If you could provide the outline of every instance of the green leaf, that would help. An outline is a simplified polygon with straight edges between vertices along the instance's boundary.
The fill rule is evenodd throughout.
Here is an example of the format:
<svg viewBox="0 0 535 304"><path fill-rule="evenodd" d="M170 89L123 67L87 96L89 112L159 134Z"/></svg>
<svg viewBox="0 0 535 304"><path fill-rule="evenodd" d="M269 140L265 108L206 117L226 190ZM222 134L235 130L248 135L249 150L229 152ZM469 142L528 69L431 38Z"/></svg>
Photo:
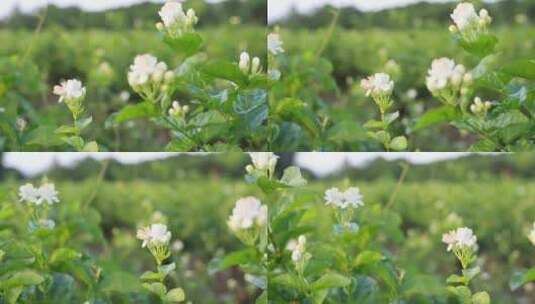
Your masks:
<svg viewBox="0 0 535 304"><path fill-rule="evenodd" d="M64 143L60 136L55 133L55 126L43 125L29 132L25 138L24 143L28 145L39 145L45 147L49 147L63 145Z"/></svg>
<svg viewBox="0 0 535 304"><path fill-rule="evenodd" d="M532 268L528 270L523 272L517 272L513 275L509 284L511 289L514 291L526 284L530 282L535 282L535 268Z"/></svg>
<svg viewBox="0 0 535 304"><path fill-rule="evenodd" d="M399 112L397 111L393 113L386 114L384 119L387 126L389 125L396 120L399 116Z"/></svg>
<svg viewBox="0 0 535 304"><path fill-rule="evenodd" d="M467 279L465 277L457 275L453 274L455 275L451 275L447 278L446 282L450 284L463 284L467 283Z"/></svg>
<svg viewBox="0 0 535 304"><path fill-rule="evenodd" d="M285 184L293 187L297 187L306 185L307 183L306 179L303 178L301 172L300 168L294 166L290 166L285 169L282 177L280 181Z"/></svg>
<svg viewBox="0 0 535 304"><path fill-rule="evenodd" d="M57 134L64 135L68 135L75 134L79 133L79 128L72 126L63 125L59 127L55 130L56 135Z"/></svg>
<svg viewBox="0 0 535 304"><path fill-rule="evenodd" d="M216 78L228 80L233 82L239 85L244 85L247 81L247 77L239 68L236 64L228 62L222 61L211 61L202 67L201 71L210 76Z"/></svg>
<svg viewBox="0 0 535 304"><path fill-rule="evenodd" d="M158 271L164 274L165 275L167 275L176 269L176 265L173 261L172 263L166 264L159 266L158 267Z"/></svg>
<svg viewBox="0 0 535 304"><path fill-rule="evenodd" d="M203 39L199 34L195 33L188 33L176 38L173 38L166 35L164 38L164 42L174 50L185 55L187 57L191 56L199 51L203 44Z"/></svg>
<svg viewBox="0 0 535 304"><path fill-rule="evenodd" d="M246 90L239 93L233 106L233 111L237 114L248 129L253 130L261 126L268 117L269 112L267 98L267 91L263 89L255 89L251 90Z"/></svg>
<svg viewBox="0 0 535 304"><path fill-rule="evenodd" d="M164 300L169 302L173 302L176 303L184 301L186 297L184 292L182 288L173 288L175 289L171 289L165 296Z"/></svg>
<svg viewBox="0 0 535 304"><path fill-rule="evenodd" d="M317 137L320 133L320 127L317 119L314 113L309 109L307 104L306 104L300 100L291 98L285 98L277 103L274 113L283 119L283 120L295 122L305 129L312 137Z"/></svg>
<svg viewBox="0 0 535 304"><path fill-rule="evenodd" d="M374 264L382 260L384 257L381 252L373 251L363 251L355 258L354 263L353 263L355 267L359 267L364 266L371 264Z"/></svg>
<svg viewBox="0 0 535 304"><path fill-rule="evenodd" d="M90 125L93 120L92 116L91 116L84 118L80 119L75 122L75 126L80 130L82 130L86 128L86 127Z"/></svg>
<svg viewBox="0 0 535 304"><path fill-rule="evenodd" d="M82 254L75 250L70 248L59 248L55 250L54 250L50 257L50 263L53 264L61 263L80 259L82 256Z"/></svg>
<svg viewBox="0 0 535 304"><path fill-rule="evenodd" d="M155 283L146 283L142 284L144 288L157 295L162 298L166 295L167 289L164 284L157 282L153 282Z"/></svg>
<svg viewBox="0 0 535 304"><path fill-rule="evenodd" d="M364 125L365 128L370 129L385 129L386 127L385 123L381 121L375 120L368 120Z"/></svg>
<svg viewBox="0 0 535 304"><path fill-rule="evenodd" d="M472 268L466 269L465 268L462 272L465 277L469 280L471 280L481 272L481 271L480 267L476 267L478 266Z"/></svg>
<svg viewBox="0 0 535 304"><path fill-rule="evenodd" d="M140 278L143 281L160 281L164 279L166 275L163 273L157 272L147 271L143 273Z"/></svg>
<svg viewBox="0 0 535 304"><path fill-rule="evenodd" d="M16 286L18 287L11 288L7 290L6 294L7 302L10 304L16 304L19 297L23 290L23 287L21 286Z"/></svg>
<svg viewBox="0 0 535 304"><path fill-rule="evenodd" d="M389 145L389 147L393 150L397 151L401 151L406 150L408 145L407 140L404 136L399 136L394 138L393 138Z"/></svg>
<svg viewBox="0 0 535 304"><path fill-rule="evenodd" d="M273 278L269 281L269 285L270 284L278 285L293 289L302 290L303 286L303 285L299 278L295 274L289 273L283 273L285 274L278 275Z"/></svg>
<svg viewBox="0 0 535 304"><path fill-rule="evenodd" d="M275 190L289 187L287 184L280 182L276 180L272 180L264 176L262 176L257 178L256 182L263 192L267 194L273 193Z"/></svg>
<svg viewBox="0 0 535 304"><path fill-rule="evenodd" d="M94 141L92 141L90 142L85 144L82 150L84 152L98 152L99 150L98 144Z"/></svg>
<svg viewBox="0 0 535 304"><path fill-rule="evenodd" d="M314 291L313 296L313 303L316 304L320 304L324 303L324 302L327 297L328 293L328 289L324 289L320 290Z"/></svg>
<svg viewBox="0 0 535 304"><path fill-rule="evenodd" d="M329 273L325 274L316 281L311 284L311 288L314 290L317 290L333 288L340 288L345 287L351 284L351 279L342 275L335 273Z"/></svg>
<svg viewBox="0 0 535 304"><path fill-rule="evenodd" d="M460 46L466 51L479 58L483 58L491 54L494 50L498 42L497 37L491 34L480 34L475 41L469 41L462 39L458 40Z"/></svg>
<svg viewBox="0 0 535 304"><path fill-rule="evenodd" d="M471 146L468 150L468 151L473 152L492 152L496 150L497 148L496 144L490 140L486 139L482 139Z"/></svg>
<svg viewBox="0 0 535 304"><path fill-rule="evenodd" d="M470 289L465 286L459 286L455 287L450 287L447 289L457 297L461 304L471 304L472 298L472 294L470 290Z"/></svg>
<svg viewBox="0 0 535 304"><path fill-rule="evenodd" d="M155 104L149 101L145 101L137 104L131 105L127 105L116 114L115 119L115 123L119 124L127 121L137 119L155 117L159 115L158 110Z"/></svg>
<svg viewBox="0 0 535 304"><path fill-rule="evenodd" d="M44 281L44 277L32 270L25 270L14 273L9 278L0 284L4 288L10 288L18 286L23 286L36 285L40 284Z"/></svg>
<svg viewBox="0 0 535 304"><path fill-rule="evenodd" d="M337 142L353 142L367 139L366 130L362 128L359 124L354 121L348 120L343 120L334 124L327 132L326 138L330 141Z"/></svg>
<svg viewBox="0 0 535 304"><path fill-rule="evenodd" d="M510 63L503 67L501 71L511 76L524 78L530 80L535 80L535 59L529 60L517 60Z"/></svg>
<svg viewBox="0 0 535 304"><path fill-rule="evenodd" d="M248 248L242 250L233 252L225 256L222 260L218 267L219 270L223 270L233 266L246 264L251 263L255 263L257 260L257 255L256 251L252 248Z"/></svg>
<svg viewBox="0 0 535 304"><path fill-rule="evenodd" d="M479 292L475 294L474 294L472 298L472 303L475 304L490 304L490 297L488 293L484 292Z"/></svg>
<svg viewBox="0 0 535 304"><path fill-rule="evenodd" d="M455 108L448 106L444 106L431 110L425 113L418 121L415 125L413 129L415 131L425 128L429 126L442 123L456 120L459 118L459 114L456 112Z"/></svg>

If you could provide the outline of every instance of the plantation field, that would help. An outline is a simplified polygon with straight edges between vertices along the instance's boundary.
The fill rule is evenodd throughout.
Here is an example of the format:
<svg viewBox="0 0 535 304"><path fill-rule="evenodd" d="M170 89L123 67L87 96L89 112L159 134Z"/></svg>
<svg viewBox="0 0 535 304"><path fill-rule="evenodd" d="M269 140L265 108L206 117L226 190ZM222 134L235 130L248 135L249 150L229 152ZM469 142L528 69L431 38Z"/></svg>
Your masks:
<svg viewBox="0 0 535 304"><path fill-rule="evenodd" d="M150 254L136 238L136 228L153 223L166 223L172 235L172 241L180 239L184 248L171 254L176 267L165 281L167 285L183 288L187 301L194 303L253 303L261 292L253 286L263 286L258 280L244 279L244 273L254 273L258 265L242 252L247 252L227 223L235 203L241 197L254 196L269 206L270 232L276 241L306 233L307 245L312 255L305 274L309 279L325 273L341 272L338 260L329 262L332 254L348 250L352 260L366 251L384 254L384 264L361 259L360 266L344 275L366 282L366 287L359 285L350 294L355 298L347 298L336 283L328 288L324 303L351 303L358 298L364 303L387 303L385 299L396 299L405 303L459 303L446 290L446 277L459 271L458 262L442 242L442 233L463 226L472 228L479 244L477 263L482 272L470 285L473 290L488 291L494 303L530 303L535 299L532 284L512 291L510 285L515 272L535 266L534 249L527 236L535 217L535 181L516 173L514 168L501 165L502 175L493 175L465 167L472 174L461 173L457 176L422 179L420 174L430 174L432 167L418 166L416 175L410 168L406 179L396 191L398 174L392 174L393 164L378 169L381 177L370 179L350 178L353 170L328 178L310 178L307 185L274 192L264 185L256 187L233 175L249 163L245 155L227 154L217 156L202 156L190 157L195 167L189 166L184 157L175 161L135 168L112 166L99 182L95 165L69 169L79 174L51 171L47 180L56 184L60 202L50 206L50 216L57 224L51 234L42 236L49 251L61 245L82 253L82 260L73 258L49 264L46 270L27 264L40 273L56 273L53 279L68 282L62 288L41 286L43 294L27 287L20 299L22 303L52 303L47 300L99 303L159 303L140 284L139 275L154 268ZM7 252L2 261L14 267L0 269L0 278L12 269L20 269L14 262L13 242L24 242L28 235L26 224L28 206L17 198L18 187L27 182L10 178L0 184L0 250ZM325 207L324 191L332 187L346 188L350 186L360 187L365 205L356 209L354 219L360 227L358 231L340 235L347 241L343 247L332 242L332 228L336 223L333 212ZM305 301L292 282L281 283L281 269L293 274L292 262L287 260L288 250L268 252L269 303L287 303L291 301ZM288 219L288 229L280 230L281 218L289 212L302 214ZM522 165L521 157L509 156L509 164ZM169 168L175 168L177 177L168 181ZM286 198L278 201L273 198L281 194ZM99 276L94 277L94 269L100 269ZM34 184L38 185L41 178L34 178Z"/></svg>
<svg viewBox="0 0 535 304"><path fill-rule="evenodd" d="M86 130L88 137L98 139L104 150L137 151L162 151L169 140L169 133L143 120L132 121L128 124L112 128L106 121L112 113L117 112L126 105L139 103L143 100L128 86L127 75L128 69L137 54L151 53L171 66L179 66L185 58L176 55L176 51L163 43L161 38L153 31L106 31L102 30L68 31L61 29L48 29L36 35L28 31L12 31L0 30L0 40L7 42L0 47L0 70L5 76L4 81L0 76L0 94L2 103L22 100L25 108L20 117L30 122L34 121L33 125L55 126L68 123L70 114L52 93L52 88L62 80L75 77L87 84L86 109L93 116L94 124ZM265 29L256 25L244 26L223 25L219 27L204 29L200 32L207 42L205 51L208 57L231 61L237 61L241 51L245 49L258 56L265 57ZM60 149L50 142L49 150ZM33 128L30 123L28 129Z"/></svg>
<svg viewBox="0 0 535 304"><path fill-rule="evenodd" d="M433 26L426 29L383 29L379 28L365 29L335 28L331 34L329 27L315 30L294 28L287 29L282 26L278 29L288 57L288 61L281 60L281 66L285 67L287 73L307 75L302 82L311 81L313 90L296 94L322 111L318 111L319 115L330 115L330 122L353 121L363 128L352 130L353 136L348 138L343 150L379 149L363 142L367 137L364 124L377 116L377 108L361 88L361 80L374 73L383 72L389 74L395 83L392 98L394 102L392 111L398 111L402 120L392 125L392 129L407 135L411 146L422 151L465 151L478 141L477 136L471 132L465 132L445 123L421 127L416 127L423 115L432 110L439 108L442 103L430 93L426 86L426 78L433 59L444 57L453 58L455 62L463 64L469 70L477 67L481 59L461 49L447 28ZM500 56L490 60L492 67L499 67L516 60L532 58L535 50L535 27L528 25L500 26L492 29L499 41L494 53ZM486 86L479 88L478 93L488 100L498 102L503 96L499 91ZM301 62L307 58L317 54L320 49L322 61L310 63L314 68L307 69Z"/></svg>

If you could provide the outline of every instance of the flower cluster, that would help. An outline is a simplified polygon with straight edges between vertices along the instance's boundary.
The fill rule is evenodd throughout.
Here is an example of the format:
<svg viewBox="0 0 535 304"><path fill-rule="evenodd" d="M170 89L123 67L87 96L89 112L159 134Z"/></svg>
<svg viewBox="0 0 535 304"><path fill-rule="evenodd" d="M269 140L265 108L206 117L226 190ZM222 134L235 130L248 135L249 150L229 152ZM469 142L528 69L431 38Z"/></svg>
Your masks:
<svg viewBox="0 0 535 304"><path fill-rule="evenodd" d="M53 90L53 94L58 95L60 103L65 103L71 112L75 120L80 117L84 110L82 103L85 97L86 93L86 88L82 84L82 82L76 79L70 79L72 80L63 81L58 85L55 86Z"/></svg>
<svg viewBox="0 0 535 304"><path fill-rule="evenodd" d="M172 71L168 71L167 65L163 62L158 62L157 58L149 54L135 56L134 62L130 67L128 75L128 81L131 87L145 99L155 102L159 90L164 83L167 83L172 81L174 77L174 73Z"/></svg>
<svg viewBox="0 0 535 304"><path fill-rule="evenodd" d="M158 265L161 265L164 260L170 256L169 248L169 244L171 237L171 233L168 229L166 225L162 224L152 224L152 225L138 229L137 232L136 237L142 241L142 248L147 247L153 256L156 260Z"/></svg>
<svg viewBox="0 0 535 304"><path fill-rule="evenodd" d="M486 27L492 22L492 18L489 15L488 11L484 9L480 10L478 15L473 4L467 2L463 2L458 4L451 15L451 18L455 24L450 26L450 31L454 33L461 32L462 37L470 41L476 39L478 34L486 30Z"/></svg>
<svg viewBox="0 0 535 304"><path fill-rule="evenodd" d="M261 227L265 226L267 219L268 211L267 206L262 204L257 198L253 197L246 197L240 199L237 201L230 217L229 216L228 224L232 231L246 230L254 227L255 225Z"/></svg>
<svg viewBox="0 0 535 304"><path fill-rule="evenodd" d="M362 193L361 195L359 188L355 187L349 187L346 191L342 192L337 188L332 188L327 190L324 197L326 202L325 205L330 205L341 209L345 209L349 207L356 208L360 207L364 205Z"/></svg>
<svg viewBox="0 0 535 304"><path fill-rule="evenodd" d="M470 109L474 114L478 116L485 117L490 108L491 108L492 104L490 101L485 101L484 103L480 97L475 97L474 102L470 107Z"/></svg>
<svg viewBox="0 0 535 304"><path fill-rule="evenodd" d="M377 104L383 113L387 111L391 107L393 102L391 101L390 97L394 88L394 82L388 74L384 73L377 73L365 79L361 80L361 87L365 92L367 96L371 96Z"/></svg>
<svg viewBox="0 0 535 304"><path fill-rule="evenodd" d="M443 235L442 240L447 246L448 244L447 251L453 251L461 263L464 270L468 267L470 263L474 261L475 257L472 255L478 250L477 242L477 238L471 229L464 227L451 231Z"/></svg>
<svg viewBox="0 0 535 304"><path fill-rule="evenodd" d="M254 56L252 60L251 61L249 53L245 52L241 52L239 60L239 65L238 63L239 68L244 74L249 75L249 74L253 76L260 74L262 71L262 67L260 62L260 58Z"/></svg>
<svg viewBox="0 0 535 304"><path fill-rule="evenodd" d="M189 111L189 106L187 105L181 106L179 102L178 101L174 101L172 104L172 105L168 112L170 116L175 117L184 118Z"/></svg>
<svg viewBox="0 0 535 304"><path fill-rule="evenodd" d="M253 164L246 166L246 172L253 175L256 171L262 175L266 175L266 173L268 177L271 177L274 171L279 157L272 152L251 152L250 154L251 160Z"/></svg>
<svg viewBox="0 0 535 304"><path fill-rule="evenodd" d="M143 241L142 248L149 246L157 246L168 245L171 238L171 233L167 230L167 226L163 224L153 224L148 227L143 227L137 230L137 238Z"/></svg>
<svg viewBox="0 0 535 304"><path fill-rule="evenodd" d="M59 202L58 193L55 189L55 185L51 183L44 182L39 188L34 187L34 184L28 183L20 187L19 188L19 194L20 200L28 203L36 205L40 205L44 203L51 205L55 203Z"/></svg>
<svg viewBox="0 0 535 304"><path fill-rule="evenodd" d="M533 227L528 236L529 239L533 244L535 247L535 224L534 222Z"/></svg>
<svg viewBox="0 0 535 304"><path fill-rule="evenodd" d="M440 99L450 105L457 105L457 96L459 92L465 92L462 89L463 85L469 85L472 81L472 75L466 72L466 68L461 64L457 64L451 59L445 57L433 60L431 67L428 71L428 75L426 78L426 83L427 87L432 94Z"/></svg>
<svg viewBox="0 0 535 304"><path fill-rule="evenodd" d="M162 22L157 23L156 26L159 31L167 34L174 38L179 37L186 33L194 32L194 26L198 23L198 18L195 13L194 9L190 9L185 12L184 11L181 3L174 1L168 1L164 5L159 12Z"/></svg>
<svg viewBox="0 0 535 304"><path fill-rule="evenodd" d="M278 33L270 33L268 36L267 42L268 50L271 54L276 55L283 53L284 53L283 43Z"/></svg>
<svg viewBox="0 0 535 304"><path fill-rule="evenodd" d="M293 239L289 240L286 246L287 250L291 251L291 257L292 261L296 263L303 259L305 255L306 249L306 238L304 235L300 235L297 239Z"/></svg>

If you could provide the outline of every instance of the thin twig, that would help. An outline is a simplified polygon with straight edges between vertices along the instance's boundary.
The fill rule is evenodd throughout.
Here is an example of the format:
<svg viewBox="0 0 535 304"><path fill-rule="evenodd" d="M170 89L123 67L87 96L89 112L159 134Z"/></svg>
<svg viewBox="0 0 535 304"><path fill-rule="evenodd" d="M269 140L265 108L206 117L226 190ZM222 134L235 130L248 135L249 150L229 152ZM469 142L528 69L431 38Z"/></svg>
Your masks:
<svg viewBox="0 0 535 304"><path fill-rule="evenodd" d="M24 62L26 58L27 58L31 51L35 43L37 37L40 33L47 17L48 11L48 6L45 6L43 13L38 17L39 21L35 30L34 29L33 37L22 59Z"/></svg>
<svg viewBox="0 0 535 304"><path fill-rule="evenodd" d="M333 17L330 24L328 28L327 34L325 38L322 43L321 47L317 50L316 55L316 57L320 57L323 52L329 43L331 39L335 29L340 14L340 10L339 9L335 9L334 11L333 9Z"/></svg>
<svg viewBox="0 0 535 304"><path fill-rule="evenodd" d="M410 166L407 162L403 162L399 164L401 165L402 171L399 178L395 188L390 197L388 202L385 207L385 209L387 209L391 208L395 201L395 199L400 188L404 181L409 170Z"/></svg>
<svg viewBox="0 0 535 304"><path fill-rule="evenodd" d="M91 194L83 205L82 210L86 211L89 206L95 198L102 182L109 166L110 161L111 160L107 159L102 161L101 169L100 170L96 180L96 183Z"/></svg>

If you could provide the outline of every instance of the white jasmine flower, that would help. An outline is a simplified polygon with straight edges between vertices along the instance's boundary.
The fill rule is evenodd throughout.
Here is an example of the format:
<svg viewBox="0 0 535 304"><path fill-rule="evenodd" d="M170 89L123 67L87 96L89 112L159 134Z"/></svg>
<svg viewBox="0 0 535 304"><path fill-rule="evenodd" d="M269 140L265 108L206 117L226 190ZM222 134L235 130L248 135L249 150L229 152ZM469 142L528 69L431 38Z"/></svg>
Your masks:
<svg viewBox="0 0 535 304"><path fill-rule="evenodd" d="M454 87L458 87L462 81L466 70L464 66L460 64L456 65L454 61L448 58L442 58L433 60L431 67L428 71L428 75L426 79L426 84L428 88L431 92L434 92L445 89L449 84L453 85Z"/></svg>
<svg viewBox="0 0 535 304"><path fill-rule="evenodd" d="M37 204L42 204L40 203L45 202L51 205L51 204L59 202L59 198L57 197L58 193L55 189L55 185L51 183L45 183L40 186L38 190L39 195L39 199Z"/></svg>
<svg viewBox="0 0 535 304"><path fill-rule="evenodd" d="M23 118L22 117L18 117L16 120L16 126L19 131L22 132L26 129L27 125L27 121Z"/></svg>
<svg viewBox="0 0 535 304"><path fill-rule="evenodd" d="M283 44L278 33L270 33L268 36L268 51L274 55L277 55L281 53L284 53Z"/></svg>
<svg viewBox="0 0 535 304"><path fill-rule="evenodd" d="M327 190L324 197L327 205L332 205L338 208L344 209L348 207L356 208L360 207L364 205L362 193L361 195L359 188L355 187L349 187L345 192L341 192L338 188L332 188Z"/></svg>
<svg viewBox="0 0 535 304"><path fill-rule="evenodd" d="M260 62L260 58L256 57L254 57L252 61L251 68L251 74L254 75L259 74L262 70L261 64Z"/></svg>
<svg viewBox="0 0 535 304"><path fill-rule="evenodd" d="M452 19L458 28L461 31L475 23L479 22L479 18L472 3L464 2L459 3L451 15Z"/></svg>
<svg viewBox="0 0 535 304"><path fill-rule="evenodd" d="M165 74L167 70L167 65L163 62L158 62L157 58L149 54L143 54L135 57L133 65L130 66L130 70L128 74L128 82L133 88L144 85L150 81L158 82L162 81Z"/></svg>
<svg viewBox="0 0 535 304"><path fill-rule="evenodd" d="M228 222L229 227L234 231L252 228L255 224L259 226L263 226L267 219L267 206L261 204L260 200L251 196L249 197L242 198L237 201Z"/></svg>
<svg viewBox="0 0 535 304"><path fill-rule="evenodd" d="M152 246L160 246L164 245L164 246L168 245L171 238L171 232L167 231L167 226L163 224L152 224L151 226L138 229L137 234L137 238L143 241L142 247L146 247L147 245Z"/></svg>
<svg viewBox="0 0 535 304"><path fill-rule="evenodd" d="M256 169L261 170L272 170L275 168L277 161L279 157L272 152L250 152L249 155L253 164Z"/></svg>
<svg viewBox="0 0 535 304"><path fill-rule="evenodd" d="M178 2L174 1L168 1L164 5L159 12L159 14L163 22L166 27L172 27L177 23L181 23L186 21L186 15L183 10L182 4Z"/></svg>
<svg viewBox="0 0 535 304"><path fill-rule="evenodd" d="M40 196L38 188L35 188L32 183L28 183L24 185L19 187L19 193L20 201L25 201L31 203L37 203L37 200L38 202Z"/></svg>
<svg viewBox="0 0 535 304"><path fill-rule="evenodd" d="M387 95L391 94L393 90L394 86L394 82L391 80L389 75L384 73L377 73L361 81L361 86L365 91L367 96L378 94Z"/></svg>
<svg viewBox="0 0 535 304"><path fill-rule="evenodd" d="M333 205L337 207L344 205L344 199L345 201L344 193L343 193L337 188L331 188L327 190L326 190L324 198L325 198L326 204L327 205Z"/></svg>
<svg viewBox="0 0 535 304"><path fill-rule="evenodd" d="M535 246L535 222L533 225L533 228L530 232L528 236L529 240L531 241L534 246Z"/></svg>
<svg viewBox="0 0 535 304"><path fill-rule="evenodd" d="M53 90L53 94L60 96L59 102L82 99L85 95L86 91L86 87L83 87L82 82L76 79L70 79L72 80L63 81L60 85L56 85Z"/></svg>
<svg viewBox="0 0 535 304"><path fill-rule="evenodd" d="M471 229L465 227L459 228L451 231L443 235L442 240L447 246L448 244L447 251L450 251L456 248L465 249L469 249L476 250L477 246L477 237L473 233Z"/></svg>
<svg viewBox="0 0 535 304"><path fill-rule="evenodd" d="M361 193L360 192L359 188L355 187L350 187L352 188L349 188L343 193L344 199L347 205L349 205L355 208L359 207L364 205L363 201L363 197Z"/></svg>

